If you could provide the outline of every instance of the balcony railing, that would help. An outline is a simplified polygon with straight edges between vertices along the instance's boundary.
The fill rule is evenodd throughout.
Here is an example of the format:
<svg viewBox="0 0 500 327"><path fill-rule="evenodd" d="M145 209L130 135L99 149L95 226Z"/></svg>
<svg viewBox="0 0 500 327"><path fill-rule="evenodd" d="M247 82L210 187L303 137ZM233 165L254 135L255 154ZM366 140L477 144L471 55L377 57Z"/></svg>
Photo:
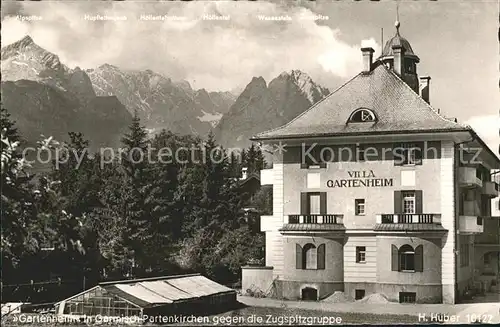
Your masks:
<svg viewBox="0 0 500 327"><path fill-rule="evenodd" d="M382 224L395 224L399 223L404 224L441 224L441 214L381 214L377 216L377 223Z"/></svg>
<svg viewBox="0 0 500 327"><path fill-rule="evenodd" d="M343 224L343 215L337 214L315 214L299 215L296 214L288 216L288 223L291 224Z"/></svg>
<svg viewBox="0 0 500 327"><path fill-rule="evenodd" d="M467 234L472 234L483 233L484 228L483 223L483 219L482 217L474 216L468 216L460 215L459 218L459 224L458 229L460 233Z"/></svg>
<svg viewBox="0 0 500 327"><path fill-rule="evenodd" d="M481 179L481 178L478 177L477 169L476 167L466 166L462 166L464 167L459 167L459 180L460 186L465 187L482 187L483 183Z"/></svg>
<svg viewBox="0 0 500 327"><path fill-rule="evenodd" d="M483 194L491 198L498 197L499 193L499 184L493 181L484 181L483 184L482 194Z"/></svg>

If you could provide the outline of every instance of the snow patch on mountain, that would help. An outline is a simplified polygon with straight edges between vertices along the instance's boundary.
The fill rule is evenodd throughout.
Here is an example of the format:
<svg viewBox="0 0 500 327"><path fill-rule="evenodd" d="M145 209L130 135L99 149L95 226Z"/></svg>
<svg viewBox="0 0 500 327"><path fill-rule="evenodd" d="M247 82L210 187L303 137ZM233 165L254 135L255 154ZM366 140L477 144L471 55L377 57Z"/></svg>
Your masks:
<svg viewBox="0 0 500 327"><path fill-rule="evenodd" d="M222 117L224 115L221 113L214 113L216 114L210 113L205 112L207 111L202 110L203 116L196 117L201 121L204 122L208 122L213 126L211 127L215 127Z"/></svg>

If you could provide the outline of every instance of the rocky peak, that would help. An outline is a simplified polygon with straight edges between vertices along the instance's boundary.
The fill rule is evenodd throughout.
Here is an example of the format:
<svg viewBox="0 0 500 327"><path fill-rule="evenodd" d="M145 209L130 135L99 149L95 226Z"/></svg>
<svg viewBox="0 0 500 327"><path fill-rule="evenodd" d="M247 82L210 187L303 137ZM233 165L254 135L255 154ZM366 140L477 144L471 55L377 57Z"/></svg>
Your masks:
<svg viewBox="0 0 500 327"><path fill-rule="evenodd" d="M329 90L320 86L315 83L309 75L299 70L292 70L288 72L283 72L276 78L270 83L270 88L276 84L282 83L285 81L292 83L303 93L311 104L315 103L325 96L329 94Z"/></svg>
<svg viewBox="0 0 500 327"><path fill-rule="evenodd" d="M262 90L267 89L267 84L263 77L259 76L261 77L253 77L251 81L246 87L242 93L241 95L246 94L252 94L257 92L261 92Z"/></svg>
<svg viewBox="0 0 500 327"><path fill-rule="evenodd" d="M2 61L15 57L16 60L29 61L35 60L38 61L46 67L55 70L65 69L64 68L60 61L58 56L44 49L36 44L30 36L25 36L24 38L5 47L1 49L1 55Z"/></svg>

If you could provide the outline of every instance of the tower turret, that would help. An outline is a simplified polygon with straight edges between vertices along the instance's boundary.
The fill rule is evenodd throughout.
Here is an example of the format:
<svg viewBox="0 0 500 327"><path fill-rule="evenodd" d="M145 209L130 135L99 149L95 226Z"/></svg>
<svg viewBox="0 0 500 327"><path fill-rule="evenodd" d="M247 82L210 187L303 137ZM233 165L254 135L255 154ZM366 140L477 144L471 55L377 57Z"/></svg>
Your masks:
<svg viewBox="0 0 500 327"><path fill-rule="evenodd" d="M384 47L381 56L376 60L381 64L385 65L396 73L417 93L419 93L419 81L417 73L417 65L421 59L414 53L409 41L402 37L399 32L400 22L396 21L395 25L396 29L396 35L387 41Z"/></svg>

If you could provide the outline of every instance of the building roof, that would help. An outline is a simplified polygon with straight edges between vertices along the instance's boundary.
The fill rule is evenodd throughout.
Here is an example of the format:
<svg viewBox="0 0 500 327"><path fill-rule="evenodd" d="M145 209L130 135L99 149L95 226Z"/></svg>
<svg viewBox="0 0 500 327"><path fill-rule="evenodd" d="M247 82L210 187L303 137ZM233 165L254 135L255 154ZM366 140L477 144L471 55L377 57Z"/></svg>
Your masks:
<svg viewBox="0 0 500 327"><path fill-rule="evenodd" d="M130 280L125 280L100 283L97 287L101 287L108 292L142 308L169 304L193 300L198 298L227 293L235 293L235 291L225 286L219 284L205 277L198 274L192 274L188 275L166 276L160 277ZM75 295L65 300L69 300L75 297ZM77 296L86 293L83 292L76 295ZM95 287L86 291L87 292L96 288Z"/></svg>
<svg viewBox="0 0 500 327"><path fill-rule="evenodd" d="M369 73L360 73L328 96L282 127L261 133L251 139L256 140L265 140L322 136L329 136L404 133L450 131L471 131L470 127L457 123L442 116L416 93L398 76L391 70L383 65L379 65ZM367 108L374 112L377 118L375 122L353 123L347 123L350 116L357 108Z"/></svg>
<svg viewBox="0 0 500 327"><path fill-rule="evenodd" d="M374 230L377 231L430 231L445 232L446 230L442 225L438 224L416 224L410 223L412 224L402 223L392 223L390 224L376 224Z"/></svg>
<svg viewBox="0 0 500 327"><path fill-rule="evenodd" d="M344 225L338 224L321 224L307 223L303 223L301 224L286 224L279 230L282 231L318 231L322 232L331 231L345 231L345 229Z"/></svg>
<svg viewBox="0 0 500 327"><path fill-rule="evenodd" d="M240 179L239 181L240 185L243 185L252 180L255 180L259 182L260 184L260 174L256 173L251 173L244 179Z"/></svg>
<svg viewBox="0 0 500 327"><path fill-rule="evenodd" d="M399 46L403 48L405 57L412 57L418 61L419 59L414 52L408 40L401 36L399 32L399 25L398 27L395 36L388 40L385 45L379 60L382 60L386 58L393 58L394 56L393 50L393 46Z"/></svg>

